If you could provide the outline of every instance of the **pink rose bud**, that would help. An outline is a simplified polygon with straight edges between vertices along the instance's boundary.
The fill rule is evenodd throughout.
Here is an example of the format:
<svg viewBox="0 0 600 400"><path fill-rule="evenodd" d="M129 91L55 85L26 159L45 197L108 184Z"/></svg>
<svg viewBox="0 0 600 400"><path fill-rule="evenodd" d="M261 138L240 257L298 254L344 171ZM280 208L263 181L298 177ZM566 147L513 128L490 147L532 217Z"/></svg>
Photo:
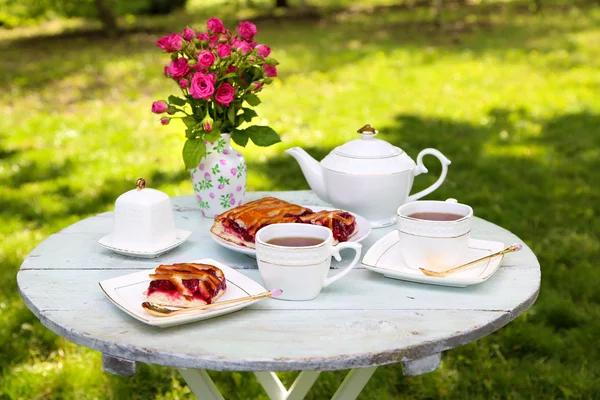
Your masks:
<svg viewBox="0 0 600 400"><path fill-rule="evenodd" d="M220 85L217 89L215 93L215 101L219 104L226 106L229 106L232 101L234 100L235 90L231 84L225 82Z"/></svg>
<svg viewBox="0 0 600 400"><path fill-rule="evenodd" d="M211 118L209 113L207 112L206 116L205 117L202 121L202 126L205 132L207 132L207 133L212 131L213 119Z"/></svg>
<svg viewBox="0 0 600 400"><path fill-rule="evenodd" d="M220 44L218 45L217 46L217 53L220 58L224 58L229 56L231 52L231 46L226 44Z"/></svg>
<svg viewBox="0 0 600 400"><path fill-rule="evenodd" d="M256 54L259 56L263 57L267 57L270 55L271 51L270 47L265 45L264 45L261 44L256 46Z"/></svg>
<svg viewBox="0 0 600 400"><path fill-rule="evenodd" d="M189 28L185 28L183 32L183 37L184 39L189 41L193 39L195 35L195 31Z"/></svg>
<svg viewBox="0 0 600 400"><path fill-rule="evenodd" d="M262 82L256 81L250 85L250 90L256 92L258 92L263 89L262 88L264 84Z"/></svg>
<svg viewBox="0 0 600 400"><path fill-rule="evenodd" d="M165 112L166 111L168 106L167 105L165 102L162 101L152 102L152 112L156 114L160 114Z"/></svg>
<svg viewBox="0 0 600 400"><path fill-rule="evenodd" d="M207 68L213 65L216 59L216 58L212 51L207 50L203 50L199 55L198 60L198 64L199 64L204 67Z"/></svg>
<svg viewBox="0 0 600 400"><path fill-rule="evenodd" d="M216 34L225 33L225 28L223 23L220 19L216 18L209 18L207 22L207 27L208 31L214 34Z"/></svg>
<svg viewBox="0 0 600 400"><path fill-rule="evenodd" d="M169 74L169 66L164 66L164 73L166 77L170 77Z"/></svg>
<svg viewBox="0 0 600 400"><path fill-rule="evenodd" d="M227 70L227 73L231 73L236 71L237 69L234 65L230 65Z"/></svg>
<svg viewBox="0 0 600 400"><path fill-rule="evenodd" d="M176 79L180 79L189 73L190 69L188 63L188 59L184 57L179 57L176 61L172 61L169 67L169 72L172 77Z"/></svg>
<svg viewBox="0 0 600 400"><path fill-rule="evenodd" d="M179 85L182 89L186 89L187 88L189 83L188 80L184 79L182 79L179 81Z"/></svg>
<svg viewBox="0 0 600 400"><path fill-rule="evenodd" d="M237 29L239 36L243 39L248 41L252 41L253 37L257 34L257 29L255 25L253 23L248 21L244 21L239 24Z"/></svg>
<svg viewBox="0 0 600 400"><path fill-rule="evenodd" d="M169 53L176 51L180 51L182 47L183 37L176 33L172 33L172 34L165 36L161 38L157 41L156 45Z"/></svg>
<svg viewBox="0 0 600 400"><path fill-rule="evenodd" d="M201 33L197 35L197 38L202 42L206 42L206 44L209 40L209 35L206 33Z"/></svg>
<svg viewBox="0 0 600 400"><path fill-rule="evenodd" d="M277 71L275 66L270 66L272 65L265 64L264 67L264 73L265 77L277 77Z"/></svg>
<svg viewBox="0 0 600 400"><path fill-rule="evenodd" d="M162 125L168 125L170 121L170 118L164 117L165 118L161 118L160 121Z"/></svg>

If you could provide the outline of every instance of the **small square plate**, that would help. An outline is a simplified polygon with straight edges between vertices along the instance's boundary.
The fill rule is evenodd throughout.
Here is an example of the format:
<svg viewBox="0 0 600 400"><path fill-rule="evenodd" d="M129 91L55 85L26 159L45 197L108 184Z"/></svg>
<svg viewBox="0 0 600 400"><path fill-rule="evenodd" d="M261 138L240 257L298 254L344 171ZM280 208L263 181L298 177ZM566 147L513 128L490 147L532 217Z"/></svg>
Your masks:
<svg viewBox="0 0 600 400"><path fill-rule="evenodd" d="M367 252L361 263L368 269L390 278L436 285L458 287L464 287L484 282L496 272L500 265L503 257L497 257L483 261L474 265L443 277L433 277L423 274L420 270L410 268L406 265L402 255L397 231L394 230L375 243ZM460 265L500 251L504 249L504 243L500 242L470 239L468 252L459 263Z"/></svg>
<svg viewBox="0 0 600 400"><path fill-rule="evenodd" d="M122 255L139 258L155 258L177 247L187 240L192 233L191 231L176 229L176 240L172 243L164 247L147 251L148 250L130 249L126 249L113 245L112 240L112 234L107 235L96 242L101 246L114 252Z"/></svg>
<svg viewBox="0 0 600 400"><path fill-rule="evenodd" d="M115 278L109 279L98 283L108 298L119 308L136 319L149 325L161 327L168 327L207 319L236 311L260 300L250 300L221 307L216 306L207 310L192 311L177 315L162 317L153 315L144 310L141 305L146 299L145 293L151 280L148 275L154 273L155 269L150 269ZM255 295L265 292L267 290L256 282L234 269L212 259L202 259L194 262L214 265L223 270L227 283L227 288L222 296L218 298L215 304L223 301Z"/></svg>

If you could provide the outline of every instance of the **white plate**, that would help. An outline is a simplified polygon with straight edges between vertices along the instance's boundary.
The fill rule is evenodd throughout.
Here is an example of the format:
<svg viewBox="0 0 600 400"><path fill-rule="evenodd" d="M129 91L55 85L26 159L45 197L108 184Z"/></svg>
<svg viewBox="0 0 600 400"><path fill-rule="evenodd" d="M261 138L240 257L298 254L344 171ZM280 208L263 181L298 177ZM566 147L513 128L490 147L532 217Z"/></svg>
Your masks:
<svg viewBox="0 0 600 400"><path fill-rule="evenodd" d="M168 327L207 319L236 311L260 300L252 300L204 310L192 311L182 314L163 317L153 315L144 310L141 305L146 299L144 293L148 288L150 281L149 274L154 273L155 269L150 269L115 278L110 279L99 282L100 286L109 299L119 308L136 319L149 325L161 327ZM227 287L223 295L219 297L215 304L223 301L260 294L266 291L261 285L237 271L223 264L211 259L204 259L192 262L215 265L223 271L227 282Z"/></svg>
<svg viewBox="0 0 600 400"><path fill-rule="evenodd" d="M432 277L424 275L420 270L407 267L402 256L397 231L394 230L375 243L363 257L362 263L367 269L382 274L387 277L397 279L415 282L446 286L461 287L482 283L492 276L500 266L503 256L480 262L472 266L443 277ZM461 265L470 261L495 253L504 249L504 243L500 242L470 239L468 252L458 265Z"/></svg>
<svg viewBox="0 0 600 400"><path fill-rule="evenodd" d="M126 249L114 246L112 243L112 234L107 235L96 242L101 246L121 255L140 258L155 258L177 247L188 239L188 238L193 232L184 230L176 229L176 240L172 243L165 247L156 249L149 251L145 251L133 249Z"/></svg>
<svg viewBox="0 0 600 400"><path fill-rule="evenodd" d="M351 214L355 217L358 228L358 232L353 237L348 240L350 242L359 242L367 238L371 231L371 223L363 217L355 213L349 212ZM223 239L210 232L211 236L216 243L228 249L254 257L256 257L256 250L245 246L238 245ZM325 210L338 210L337 208L316 206L302 206L317 212Z"/></svg>

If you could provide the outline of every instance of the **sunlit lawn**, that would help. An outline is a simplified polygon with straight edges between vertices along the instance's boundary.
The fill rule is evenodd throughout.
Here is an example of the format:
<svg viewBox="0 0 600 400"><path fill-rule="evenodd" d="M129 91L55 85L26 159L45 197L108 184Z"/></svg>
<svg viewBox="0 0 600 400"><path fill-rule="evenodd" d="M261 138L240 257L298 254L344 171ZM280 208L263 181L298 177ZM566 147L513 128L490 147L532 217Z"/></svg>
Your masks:
<svg viewBox="0 0 600 400"><path fill-rule="evenodd" d="M542 291L532 310L489 337L444 354L441 369L421 377L403 378L400 365L380 367L360 397L364 399L407 398L598 398L600 394L600 284L598 260L600 241L600 7L548 7L539 15L531 15L525 8L469 7L451 11L441 32L432 27L428 10L354 9L320 18L258 18L259 40L269 44L280 63L280 79L264 91L258 114L282 135L283 143L264 150L250 146L242 151L249 161L249 190L308 189L296 164L283 150L299 144L320 159L337 145L354 138L356 129L368 122L380 129L381 137L403 148L413 157L424 147L437 147L453 161L447 181L431 198L455 197L474 206L477 215L517 233L537 253L542 267ZM190 393L179 373L169 368L143 365L132 379L102 373L99 353L73 345L44 328L20 301L14 277L24 257L45 237L82 218L112 208L114 200L141 175L153 186L175 196L193 193L181 160L184 127L174 123L163 128L150 112L150 103L174 93L175 85L161 74L167 59L154 45L156 38L172 29L202 25L208 16L225 16L232 23L234 3L223 10L212 0L210 14L196 1L188 13L129 21L129 27L144 28L111 41L92 34L41 37L45 30L33 27L21 32L29 37L21 41L15 32L0 32L0 221L0 399L188 398ZM215 373L211 374L227 399L267 398L250 373ZM332 395L345 373L323 373L307 398L322 399ZM417 189L431 183L440 167L432 163L431 174L416 181ZM47 31L59 30L74 22L46 25ZM245 9L236 16L255 16L259 12ZM281 374L289 384L295 374Z"/></svg>

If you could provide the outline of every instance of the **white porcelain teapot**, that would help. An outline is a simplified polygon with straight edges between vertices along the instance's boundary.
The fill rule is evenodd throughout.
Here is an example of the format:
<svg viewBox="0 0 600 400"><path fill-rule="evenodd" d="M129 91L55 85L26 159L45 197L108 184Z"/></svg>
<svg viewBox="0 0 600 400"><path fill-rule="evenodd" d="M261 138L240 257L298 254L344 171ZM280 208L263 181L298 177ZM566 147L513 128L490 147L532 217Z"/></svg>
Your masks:
<svg viewBox="0 0 600 400"><path fill-rule="evenodd" d="M307 152L298 147L291 148L285 151L297 160L312 190L323 200L337 207L354 212L368 219L373 227L389 226L395 222L397 208L404 203L416 200L436 190L442 183L446 177L450 160L437 150L429 148L422 150L418 155L416 164L403 150L375 137L379 132L368 124L357 131L362 137L337 147L320 162L311 157ZM415 176L428 172L422 161L424 155L432 155L438 158L442 165L442 172L437 181L425 190L409 196Z"/></svg>

